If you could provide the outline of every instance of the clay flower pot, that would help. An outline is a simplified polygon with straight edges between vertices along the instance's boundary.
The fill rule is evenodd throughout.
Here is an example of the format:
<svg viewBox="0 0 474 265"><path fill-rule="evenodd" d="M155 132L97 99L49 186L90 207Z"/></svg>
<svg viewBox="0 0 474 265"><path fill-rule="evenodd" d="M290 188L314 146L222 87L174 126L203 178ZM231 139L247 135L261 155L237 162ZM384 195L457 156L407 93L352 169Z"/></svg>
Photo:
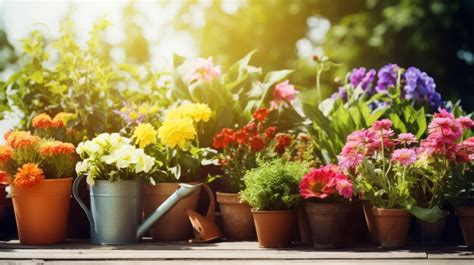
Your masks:
<svg viewBox="0 0 474 265"><path fill-rule="evenodd" d="M391 209L377 208L373 207L372 211L377 229L382 248L396 248L404 246L407 238L411 216L409 212L403 209Z"/></svg>
<svg viewBox="0 0 474 265"><path fill-rule="evenodd" d="M45 179L35 186L27 188L22 188L12 185L12 196L19 238L21 244L30 245L39 245L56 244L65 241L66 237L68 215L71 195L72 178L64 178L62 179Z"/></svg>
<svg viewBox="0 0 474 265"><path fill-rule="evenodd" d="M198 190L180 201L155 223L155 224L150 230L150 234L154 240L173 241L177 241L186 240L192 237L192 226L188 217L184 209L196 210L200 192L200 188ZM144 216L146 218L172 194L179 188L178 183L159 183L155 185L157 186L145 185L144 190Z"/></svg>
<svg viewBox="0 0 474 265"><path fill-rule="evenodd" d="M375 222L375 218L372 211L373 206L372 205L368 200L364 200L362 195L361 197L360 195L362 201L362 205L364 213L366 223L369 237L372 242L376 243L380 243L380 242Z"/></svg>
<svg viewBox="0 0 474 265"><path fill-rule="evenodd" d="M240 198L239 194L235 193L226 193L216 192L218 204L219 202L222 219L224 229L224 233L227 239L241 241L248 240L252 240L256 238L256 234L254 220L252 216L251 209L248 203L240 202Z"/></svg>
<svg viewBox="0 0 474 265"><path fill-rule="evenodd" d="M350 244L364 242L366 239L368 230L363 206L363 201L359 200L351 201L351 211L349 217L350 223L347 227L346 240L345 244Z"/></svg>
<svg viewBox="0 0 474 265"><path fill-rule="evenodd" d="M294 228L297 224L296 211L252 211L253 216L255 223L256 230L259 246L265 248L282 248L289 247L293 239L294 232Z"/></svg>
<svg viewBox="0 0 474 265"><path fill-rule="evenodd" d="M314 247L322 249L341 247L344 243L347 230L347 221L352 209L351 203L306 203L306 211L308 216Z"/></svg>
<svg viewBox="0 0 474 265"><path fill-rule="evenodd" d="M445 227L447 218L449 213L445 211L442 217L433 223L420 220L418 220L419 225L420 229L420 237L422 242L427 243L431 243L440 242L442 239L443 234Z"/></svg>
<svg viewBox="0 0 474 265"><path fill-rule="evenodd" d="M459 220L461 227L464 239L465 242L468 248L470 248L474 247L474 207L455 207L455 212Z"/></svg>

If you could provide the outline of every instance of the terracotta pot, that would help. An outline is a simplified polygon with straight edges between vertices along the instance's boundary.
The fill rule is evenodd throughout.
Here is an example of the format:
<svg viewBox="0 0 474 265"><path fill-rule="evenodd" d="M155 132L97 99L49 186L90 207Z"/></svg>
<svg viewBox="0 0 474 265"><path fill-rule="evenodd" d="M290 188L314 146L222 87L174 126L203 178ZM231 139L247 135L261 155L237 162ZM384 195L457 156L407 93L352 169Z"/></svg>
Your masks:
<svg viewBox="0 0 474 265"><path fill-rule="evenodd" d="M217 192L217 202L219 203L223 225L225 235L227 239L240 241L249 240L253 240L256 238L256 234L254 220L251 213L251 209L248 203L240 202L240 198L239 194L235 193L225 193Z"/></svg>
<svg viewBox="0 0 474 265"><path fill-rule="evenodd" d="M447 218L449 213L445 211L442 217L436 221L432 223L420 220L419 219L417 220L419 224L420 230L420 235L421 241L425 243L429 243L440 242L442 239L443 234L445 227Z"/></svg>
<svg viewBox="0 0 474 265"><path fill-rule="evenodd" d="M66 240L67 223L71 194L72 178L65 178L63 179L46 179L34 186L29 188L22 188L12 185L12 195L15 214L19 238L21 244L30 245L43 245L60 243Z"/></svg>
<svg viewBox="0 0 474 265"><path fill-rule="evenodd" d="M333 248L337 248L342 246L344 242L347 229L347 220L351 213L352 207L350 203L306 203L306 211L308 216L314 247L322 249Z"/></svg>
<svg viewBox="0 0 474 265"><path fill-rule="evenodd" d="M379 236L378 234L374 216L372 210L373 207L371 203L367 200L362 200L362 204L366 223L369 237L372 242L376 243L380 243Z"/></svg>
<svg viewBox="0 0 474 265"><path fill-rule="evenodd" d="M455 207L455 212L459 219L459 223L460 223L464 240L468 248L470 248L474 247L474 207Z"/></svg>
<svg viewBox="0 0 474 265"><path fill-rule="evenodd" d="M298 207L297 209L298 227L298 233L300 241L305 245L310 245L313 243L311 235L310 224L309 226L308 216L305 210L305 206L306 202L302 201Z"/></svg>
<svg viewBox="0 0 474 265"><path fill-rule="evenodd" d="M2 222L5 216L5 212L7 205L7 194L6 190L5 190L8 185L6 184L0 184L0 223Z"/></svg>
<svg viewBox="0 0 474 265"><path fill-rule="evenodd" d="M401 209L390 209L376 208L372 208L372 212L374 216L378 234L382 247L387 248L396 248L404 246L407 238L411 216L409 212L405 210Z"/></svg>
<svg viewBox="0 0 474 265"><path fill-rule="evenodd" d="M364 242L366 238L368 230L365 217L363 206L363 201L359 200L356 200L351 203L351 211L349 217L350 223L347 227L347 231L345 239L345 244L350 244Z"/></svg>
<svg viewBox="0 0 474 265"><path fill-rule="evenodd" d="M173 241L187 240L192 236L192 227L189 218L185 211L187 209L195 211L198 202L200 189L194 192L186 198L180 201L155 223L155 224L150 230L150 234L154 240ZM144 192L144 216L146 218L173 193L179 188L178 183L159 183L155 185L157 186L145 185Z"/></svg>
<svg viewBox="0 0 474 265"><path fill-rule="evenodd" d="M256 230L259 246L265 248L282 248L289 247L293 239L294 232L293 228L297 225L296 211L252 211L253 216L255 223Z"/></svg>

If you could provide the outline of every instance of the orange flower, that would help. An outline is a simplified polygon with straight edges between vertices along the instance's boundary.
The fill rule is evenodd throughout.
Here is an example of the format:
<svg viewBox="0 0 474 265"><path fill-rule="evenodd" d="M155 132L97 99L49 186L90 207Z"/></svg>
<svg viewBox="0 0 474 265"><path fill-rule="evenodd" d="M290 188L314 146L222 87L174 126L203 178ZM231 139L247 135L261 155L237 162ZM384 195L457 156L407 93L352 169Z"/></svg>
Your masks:
<svg viewBox="0 0 474 265"><path fill-rule="evenodd" d="M65 127L68 121L74 117L74 114L70 113L63 112L59 112L54 118L52 122L52 126L55 128L60 128Z"/></svg>
<svg viewBox="0 0 474 265"><path fill-rule="evenodd" d="M60 141L49 141L44 143L40 146L40 154L43 156L47 156L65 154L71 154L75 153L75 146L69 143L65 143Z"/></svg>
<svg viewBox="0 0 474 265"><path fill-rule="evenodd" d="M9 182L9 177L7 172L0 170L0 184L8 184Z"/></svg>
<svg viewBox="0 0 474 265"><path fill-rule="evenodd" d="M5 162L12 158L14 153L12 148L10 146L4 145L0 145L0 164Z"/></svg>
<svg viewBox="0 0 474 265"><path fill-rule="evenodd" d="M35 128L43 129L47 128L51 128L53 125L53 121L51 117L47 114L46 113L42 113L33 118L32 122L32 126Z"/></svg>
<svg viewBox="0 0 474 265"><path fill-rule="evenodd" d="M39 183L44 179L43 170L39 168L37 164L31 163L27 163L22 166L23 167L18 168L18 172L15 175L13 184L18 187L31 187Z"/></svg>
<svg viewBox="0 0 474 265"><path fill-rule="evenodd" d="M36 144L40 139L39 137L31 135L30 132L22 131L12 131L5 135L6 140L8 145L11 147L16 148L20 148L30 146Z"/></svg>

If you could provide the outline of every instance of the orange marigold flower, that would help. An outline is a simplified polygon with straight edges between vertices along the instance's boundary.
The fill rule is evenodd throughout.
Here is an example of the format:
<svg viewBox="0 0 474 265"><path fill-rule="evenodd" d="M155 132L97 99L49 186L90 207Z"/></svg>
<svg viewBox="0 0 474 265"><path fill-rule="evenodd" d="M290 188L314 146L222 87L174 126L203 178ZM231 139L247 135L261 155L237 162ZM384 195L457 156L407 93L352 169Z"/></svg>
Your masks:
<svg viewBox="0 0 474 265"><path fill-rule="evenodd" d="M22 166L23 167L18 168L18 172L15 175L13 184L18 187L31 187L39 183L44 179L43 170L39 168L37 164L31 163L27 163Z"/></svg>
<svg viewBox="0 0 474 265"><path fill-rule="evenodd" d="M5 162L12 158L14 153L12 148L10 146L4 145L0 145L0 164Z"/></svg>
<svg viewBox="0 0 474 265"><path fill-rule="evenodd" d="M60 128L65 127L68 121L74 117L74 114L71 113L61 112L57 114L52 121L52 126L55 128Z"/></svg>
<svg viewBox="0 0 474 265"><path fill-rule="evenodd" d="M65 154L71 154L75 153L75 146L69 143L65 143L60 141L49 141L44 143L40 146L40 154L43 156L47 156Z"/></svg>
<svg viewBox="0 0 474 265"><path fill-rule="evenodd" d="M32 122L32 126L35 128L43 129L47 128L51 128L53 125L53 121L51 117L47 114L46 113L42 113L33 118Z"/></svg>
<svg viewBox="0 0 474 265"><path fill-rule="evenodd" d="M7 172L0 170L0 184L8 184L9 182L9 176Z"/></svg>
<svg viewBox="0 0 474 265"><path fill-rule="evenodd" d="M5 136L6 138L7 144L11 147L16 148L20 148L30 146L35 144L41 139L38 137L33 135L32 136L30 132L24 131L14 131L7 133L9 134Z"/></svg>

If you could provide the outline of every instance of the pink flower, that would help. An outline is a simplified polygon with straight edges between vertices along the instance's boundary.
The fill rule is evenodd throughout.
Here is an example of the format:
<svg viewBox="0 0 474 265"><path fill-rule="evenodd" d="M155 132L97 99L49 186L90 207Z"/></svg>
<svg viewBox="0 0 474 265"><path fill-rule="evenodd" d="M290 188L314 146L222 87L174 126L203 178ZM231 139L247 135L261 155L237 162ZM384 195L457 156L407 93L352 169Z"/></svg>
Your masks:
<svg viewBox="0 0 474 265"><path fill-rule="evenodd" d="M441 108L439 108L437 113L434 114L434 117L437 118L445 118L454 119L454 114L453 114L449 112L445 109Z"/></svg>
<svg viewBox="0 0 474 265"><path fill-rule="evenodd" d="M337 156L338 160L338 164L341 169L347 171L351 171L355 169L362 162L364 158L364 154L359 151L357 145L353 145L347 144L343 147L341 154Z"/></svg>
<svg viewBox="0 0 474 265"><path fill-rule="evenodd" d="M214 66L213 63L213 58L211 57L206 58L208 59L200 58L196 59L196 60L193 64L192 69L189 75L188 74L188 78L191 82L193 81L197 81L210 82L217 78L219 78L221 71L220 66Z"/></svg>
<svg viewBox="0 0 474 265"><path fill-rule="evenodd" d="M273 100L270 104L274 107L278 107L280 104L285 103L289 103L296 98L296 95L300 92L295 89L294 85L290 84L288 80L282 82L277 84L273 92Z"/></svg>
<svg viewBox="0 0 474 265"><path fill-rule="evenodd" d="M392 161L394 161L399 163L402 165L407 166L415 162L416 160L416 152L412 149L405 148L401 148L401 149L394 150L394 151L392 154Z"/></svg>
<svg viewBox="0 0 474 265"><path fill-rule="evenodd" d="M461 117L456 120L463 126L463 128L467 129L471 129L474 125L474 123L471 118L467 117Z"/></svg>
<svg viewBox="0 0 474 265"><path fill-rule="evenodd" d="M336 194L345 198L349 198L352 197L353 191L353 187L352 183L348 177L340 173L335 165L331 164L317 169L314 169L305 175L300 183L300 195L304 198L314 198L325 199Z"/></svg>
<svg viewBox="0 0 474 265"><path fill-rule="evenodd" d="M400 133L395 141L401 144L411 144L416 142L417 141L415 136L411 133Z"/></svg>
<svg viewBox="0 0 474 265"><path fill-rule="evenodd" d="M377 121L372 125L372 129L376 131L386 130L390 130L392 125L392 122L388 119L385 119Z"/></svg>

